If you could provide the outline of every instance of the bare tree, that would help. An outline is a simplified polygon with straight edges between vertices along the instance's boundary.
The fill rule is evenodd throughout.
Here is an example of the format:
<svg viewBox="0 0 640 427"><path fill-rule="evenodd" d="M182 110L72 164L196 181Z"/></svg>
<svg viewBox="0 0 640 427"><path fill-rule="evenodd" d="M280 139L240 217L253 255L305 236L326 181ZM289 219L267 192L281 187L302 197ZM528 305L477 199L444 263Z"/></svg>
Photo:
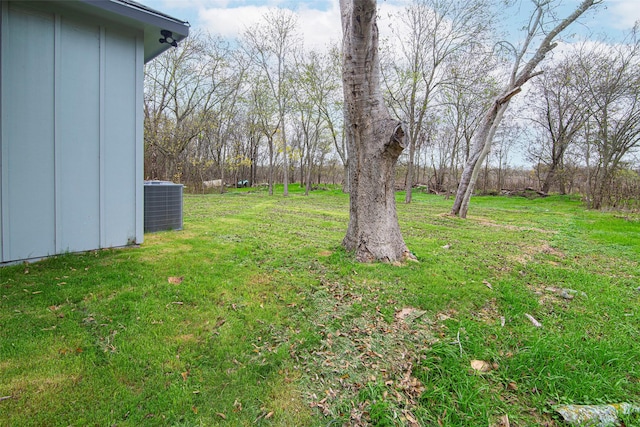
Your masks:
<svg viewBox="0 0 640 427"><path fill-rule="evenodd" d="M638 34L640 27L636 25L625 44L609 45L600 45L593 49L584 49L579 53L580 62L578 75L587 92L586 104L589 109L591 119L587 125L585 138L587 147L586 159L589 170L589 206L596 209L608 205L608 200L616 173L623 165L625 157L640 145L640 41Z"/></svg>
<svg viewBox="0 0 640 427"><path fill-rule="evenodd" d="M448 78L448 83L439 94L438 118L440 122L438 126L440 137L433 141L436 146L440 169L438 173L439 179L435 182L436 186L435 191L446 191L447 195L454 192L457 184L458 172L469 155L472 139L481 122L483 113L490 104L492 98L498 91L497 84L493 76L498 64L494 55L478 45L473 45L457 54L447 70Z"/></svg>
<svg viewBox="0 0 640 427"><path fill-rule="evenodd" d="M320 147L323 135L329 131L333 140L337 141L332 114L332 96L340 83L335 81L330 55L325 55L312 51L297 64L297 70L295 82L296 90L295 89L296 108L300 116L299 125L302 132L302 137L306 161L305 192L307 196L311 186L311 175L315 157L320 154Z"/></svg>
<svg viewBox="0 0 640 427"><path fill-rule="evenodd" d="M147 174L153 178L172 179L179 179L176 164L179 156L186 148L191 141L198 137L204 126L202 112L213 108L212 78L208 72L220 64L215 62L208 63L207 52L211 39L200 32L188 38L177 48L169 51L147 65L145 69L145 96L144 101L145 123L145 149Z"/></svg>
<svg viewBox="0 0 640 427"><path fill-rule="evenodd" d="M545 166L543 181L541 187L542 193L548 193L552 185L557 182L561 193L566 193L564 166L566 154L572 144L577 143L577 135L583 128L588 118L588 107L584 104L585 98L585 86L578 84L576 56L570 53L567 57L547 68L543 76L534 82L534 99L532 120L541 131L536 144L530 146L528 156L537 163Z"/></svg>
<svg viewBox="0 0 640 427"><path fill-rule="evenodd" d="M451 67L456 57L461 55L462 51L480 43L485 36L491 21L488 11L488 3L483 0L476 0L472 2L465 0L415 0L393 20L392 30L396 38L397 48L391 47L395 54L387 57L391 61L386 68L393 76L385 75L389 95L392 101L390 105L397 117L407 122L408 126L409 153L407 173L405 203L410 203L414 178L414 166L416 149L428 111L441 87L450 83L451 74L446 72L446 67Z"/></svg>
<svg viewBox="0 0 640 427"><path fill-rule="evenodd" d="M299 116L298 125L301 143L300 163L301 185L305 185L305 195L308 195L311 188L311 176L314 164L313 162L319 142L322 129L322 122L320 117L313 108L313 103L307 98L305 99L304 95L308 95L308 92L304 93L296 90L297 109Z"/></svg>
<svg viewBox="0 0 640 427"><path fill-rule="evenodd" d="M261 127L261 118L258 112L260 105L256 98L258 98L258 88L254 85L249 85L243 97L242 108L243 130L244 134L248 141L248 156L250 160L250 171L249 186L253 186L257 184L259 160L259 151L264 133ZM271 191L270 195L272 195L272 184L270 185Z"/></svg>
<svg viewBox="0 0 640 427"><path fill-rule="evenodd" d="M553 17L552 8L555 0L532 0L535 10L531 16L524 41L519 48L507 43L503 43L514 55L512 68L508 81L501 92L486 111L478 132L474 135L473 144L462 174L451 213L465 219L467 214L469 201L473 192L479 171L489 151L495 133L512 98L522 90L522 86L528 81L541 73L535 69L544 59L549 52L556 47L555 38L589 9L604 0L583 0L580 4L570 15L563 19L549 30L546 29L546 19ZM530 59L526 60L531 45L541 34L543 38Z"/></svg>
<svg viewBox="0 0 640 427"><path fill-rule="evenodd" d="M249 114L252 118L252 125L258 130L257 134L265 136L267 143L269 165L267 178L269 195L273 195L275 159L276 152L275 147L275 139L280 127L280 123L277 106L274 99L269 94L269 89L266 80L259 75L253 75L251 79L249 94L249 107L248 105ZM257 153L254 157L257 157Z"/></svg>
<svg viewBox="0 0 640 427"><path fill-rule="evenodd" d="M144 101L145 123L145 174L149 177L186 181L201 185L212 160L217 161L219 174L223 173L224 163L219 154L220 142L230 129L229 122L234 116L246 66L223 39L202 33L196 33L177 48L169 51L147 65L145 72L145 97ZM218 157L212 156L217 151Z"/></svg>
<svg viewBox="0 0 640 427"><path fill-rule="evenodd" d="M509 171L509 157L513 149L518 146L524 132L523 126L512 117L508 117L501 127L497 131L495 137L495 142L491 151L492 157L495 162L494 166L496 175L495 190L500 191L506 187L507 179L507 175Z"/></svg>
<svg viewBox="0 0 640 427"><path fill-rule="evenodd" d="M346 134L344 128L344 101L342 93L341 77L342 73L342 65L341 52L339 46L331 46L326 56L323 56L323 65L321 72L323 79L323 86L326 91L326 97L323 103L318 103L318 107L325 123L328 128L333 146L343 166L343 191L349 193L349 176L348 159L346 145Z"/></svg>
<svg viewBox="0 0 640 427"><path fill-rule="evenodd" d="M405 147L405 132L402 122L393 119L385 105L380 87L380 67L378 47L379 36L376 20L376 0L340 0L343 37L343 88L345 103L345 115L350 174L350 218L348 228L343 244L347 250L354 251L358 260L364 262L379 260L393 262L413 257L401 236L395 205L395 168L397 160Z"/></svg>
<svg viewBox="0 0 640 427"><path fill-rule="evenodd" d="M285 118L291 99L291 92L289 87L290 63L296 51L300 46L301 40L297 32L297 23L296 16L293 12L282 9L272 9L263 17L263 22L245 31L245 38L248 50L256 65L262 70L270 88L271 94L277 103L280 135L283 147L284 161L284 196L288 196L288 176L289 168Z"/></svg>

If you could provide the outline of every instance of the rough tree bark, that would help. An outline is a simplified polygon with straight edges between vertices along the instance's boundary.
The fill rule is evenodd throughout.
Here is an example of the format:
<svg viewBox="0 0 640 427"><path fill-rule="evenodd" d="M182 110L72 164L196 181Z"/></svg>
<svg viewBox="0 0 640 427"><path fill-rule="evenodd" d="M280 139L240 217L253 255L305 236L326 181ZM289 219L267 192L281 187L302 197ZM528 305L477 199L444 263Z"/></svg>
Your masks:
<svg viewBox="0 0 640 427"><path fill-rule="evenodd" d="M474 190L477 176L482 164L489 152L492 140L512 97L521 91L522 86L528 81L541 73L534 70L551 50L558 44L553 41L558 35L590 8L604 0L584 0L571 14L561 21L550 31L545 36L529 61L521 65L530 45L538 33L543 30L543 18L552 0L532 0L537 8L531 18L526 39L521 48L517 50L512 46L515 55L515 59L510 79L502 92L494 101L487 111L478 131L474 136L471 151L464 168L451 213L462 218L466 217L470 198Z"/></svg>
<svg viewBox="0 0 640 427"><path fill-rule="evenodd" d="M464 168L452 210L452 215L458 215L462 218L466 218L469 200L474 190L478 175L482 164L489 153L490 146L498 126L505 112L512 97L519 93L521 89L517 88L501 96L495 100L490 109L486 112L482 122L478 131L474 136L474 141Z"/></svg>
<svg viewBox="0 0 640 427"><path fill-rule="evenodd" d="M343 245L347 250L354 251L358 262L384 261L392 262L415 258L409 251L401 235L396 212L395 195L395 169L397 160L405 147L405 131L401 122L393 119L385 106L380 88L380 71L378 51L378 31L376 21L376 0L340 0L343 35L343 88L345 103L345 123L349 163L350 195L350 219Z"/></svg>

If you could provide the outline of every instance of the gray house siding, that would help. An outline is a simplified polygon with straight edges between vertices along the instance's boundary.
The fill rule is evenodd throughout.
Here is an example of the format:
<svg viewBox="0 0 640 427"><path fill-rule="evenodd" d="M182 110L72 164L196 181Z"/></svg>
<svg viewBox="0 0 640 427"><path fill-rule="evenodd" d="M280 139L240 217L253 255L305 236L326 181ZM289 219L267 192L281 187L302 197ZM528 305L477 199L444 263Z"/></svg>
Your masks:
<svg viewBox="0 0 640 427"><path fill-rule="evenodd" d="M87 17L72 9L54 8L41 3L2 1L1 6L1 102L0 119L1 151L0 246L1 262L38 258L54 254L141 243L143 239L143 135L143 74L144 48L143 31Z"/></svg>

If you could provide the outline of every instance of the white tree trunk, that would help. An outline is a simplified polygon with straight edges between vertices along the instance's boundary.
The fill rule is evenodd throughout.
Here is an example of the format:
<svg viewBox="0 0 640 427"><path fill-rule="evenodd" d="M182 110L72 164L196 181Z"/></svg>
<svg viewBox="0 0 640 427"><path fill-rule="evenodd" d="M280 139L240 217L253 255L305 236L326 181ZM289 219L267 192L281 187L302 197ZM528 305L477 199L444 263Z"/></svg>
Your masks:
<svg viewBox="0 0 640 427"><path fill-rule="evenodd" d="M581 4L566 18L550 31L546 35L530 60L520 67L522 60L526 54L530 44L539 31L543 30L542 23L548 2L534 2L537 7L532 17L527 36L520 50L516 52L511 77L503 92L488 109L478 132L474 135L472 148L468 160L465 165L451 213L465 219L467 213L469 200L474 190L477 176L483 160L489 152L493 137L511 98L521 91L522 86L528 81L541 73L533 71L556 45L554 38L590 8L604 0L583 0Z"/></svg>
<svg viewBox="0 0 640 427"><path fill-rule="evenodd" d="M453 206L453 210L462 218L466 218L470 200L474 190L482 164L489 154L491 150L491 143L480 143L477 141L492 141L497 129L509 103L509 99L502 98L495 101L493 107L486 114L475 139L477 143L474 143L464 168L456 196ZM510 97L519 92L519 90L511 94Z"/></svg>

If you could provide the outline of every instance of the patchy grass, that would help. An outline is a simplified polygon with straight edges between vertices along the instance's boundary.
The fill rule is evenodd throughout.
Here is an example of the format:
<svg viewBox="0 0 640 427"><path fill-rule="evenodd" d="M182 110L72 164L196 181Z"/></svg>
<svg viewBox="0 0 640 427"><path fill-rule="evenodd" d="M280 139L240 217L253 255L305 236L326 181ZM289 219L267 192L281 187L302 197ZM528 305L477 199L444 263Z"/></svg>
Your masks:
<svg viewBox="0 0 640 427"><path fill-rule="evenodd" d="M140 248L65 255L34 264L5 267L0 272L0 425L116 425L120 426L193 425L269 425L280 426L381 425L498 426L507 415L512 426L562 426L552 407L556 404L640 403L640 216L585 211L576 199L558 196L542 199L475 197L468 220L447 216L452 201L417 193L409 206L398 193L398 208L403 236L420 262L403 265L359 264L339 246L348 222L348 197L337 190L316 191L306 198L292 185L290 198L244 189L223 194L185 196L184 231L148 234ZM472 368L471 361L487 361L484 373ZM637 416L626 417L626 426L638 425ZM526 314L543 324L535 327Z"/></svg>

